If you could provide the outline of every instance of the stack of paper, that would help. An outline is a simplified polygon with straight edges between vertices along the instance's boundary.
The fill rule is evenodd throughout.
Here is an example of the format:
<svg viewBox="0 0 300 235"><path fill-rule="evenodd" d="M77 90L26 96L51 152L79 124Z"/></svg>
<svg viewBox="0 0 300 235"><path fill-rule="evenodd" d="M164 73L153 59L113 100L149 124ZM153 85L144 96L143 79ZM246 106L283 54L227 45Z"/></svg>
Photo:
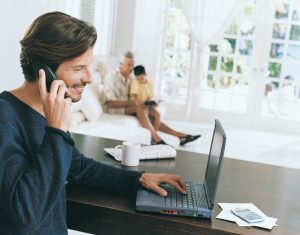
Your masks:
<svg viewBox="0 0 300 235"><path fill-rule="evenodd" d="M68 235L93 235L93 234L81 232L74 230L68 229Z"/></svg>
<svg viewBox="0 0 300 235"><path fill-rule="evenodd" d="M277 218L268 217L253 204L251 203L218 203L219 206L223 209L216 218L219 219L231 221L235 222L239 226L253 226L268 229L272 229L275 225L276 227ZM266 219L262 222L254 223L249 223L241 219L235 215L233 214L231 210L235 208L248 208L252 211L257 213Z"/></svg>
<svg viewBox="0 0 300 235"><path fill-rule="evenodd" d="M152 145L142 146L141 149L140 160L155 159L174 158L175 158L177 154L175 149L172 147L168 145L164 145L160 144L161 145ZM104 148L104 152L105 151L115 158L117 161L121 161L122 159L122 149L120 148Z"/></svg>

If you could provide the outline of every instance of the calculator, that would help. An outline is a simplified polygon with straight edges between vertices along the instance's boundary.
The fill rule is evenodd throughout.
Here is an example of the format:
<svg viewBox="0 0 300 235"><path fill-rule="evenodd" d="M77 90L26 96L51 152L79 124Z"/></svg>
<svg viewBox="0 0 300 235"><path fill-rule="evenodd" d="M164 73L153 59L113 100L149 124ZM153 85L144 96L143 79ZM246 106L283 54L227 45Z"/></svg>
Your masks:
<svg viewBox="0 0 300 235"><path fill-rule="evenodd" d="M261 222L265 220L262 216L251 210L247 208L236 208L232 209L233 214L235 214L235 215L249 223L254 223Z"/></svg>

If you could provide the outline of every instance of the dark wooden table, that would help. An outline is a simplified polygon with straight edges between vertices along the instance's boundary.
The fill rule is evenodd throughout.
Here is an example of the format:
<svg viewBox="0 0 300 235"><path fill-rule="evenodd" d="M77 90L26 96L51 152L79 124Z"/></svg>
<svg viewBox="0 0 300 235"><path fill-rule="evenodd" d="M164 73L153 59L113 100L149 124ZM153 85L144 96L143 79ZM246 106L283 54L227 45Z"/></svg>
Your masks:
<svg viewBox="0 0 300 235"><path fill-rule="evenodd" d="M300 170L225 158L223 164L216 200L213 219L211 221L197 218L185 218L135 212L135 195L121 194L109 191L104 191L69 185L67 186L68 224L69 228L96 234L200 234L250 234L293 235L300 234L300 183ZM139 166L134 168L128 168L134 170L144 170L150 172L170 172L181 175L186 179L202 181L204 174L207 159L207 155L178 150L176 160L161 160L141 161ZM253 227L238 227L235 223L219 220L214 217L221 211L216 202L239 203L245 203L252 202L267 215L278 218L277 225L271 230L266 230ZM124 167L104 152L103 147L113 147L121 143L119 141L75 134L73 136L77 146L84 154L96 160L105 162L120 167Z"/></svg>

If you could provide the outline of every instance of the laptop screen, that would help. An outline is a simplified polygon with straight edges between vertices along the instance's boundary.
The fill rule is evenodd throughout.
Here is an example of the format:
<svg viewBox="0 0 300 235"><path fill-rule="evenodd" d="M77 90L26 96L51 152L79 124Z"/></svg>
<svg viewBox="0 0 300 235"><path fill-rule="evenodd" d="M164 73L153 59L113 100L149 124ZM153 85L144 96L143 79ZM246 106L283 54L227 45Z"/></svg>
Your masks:
<svg viewBox="0 0 300 235"><path fill-rule="evenodd" d="M214 202L217 188L218 180L220 173L223 157L225 148L226 136L224 131L219 121L215 119L215 125L211 144L210 151L208 159L204 182L205 189L208 197L210 209L214 206Z"/></svg>

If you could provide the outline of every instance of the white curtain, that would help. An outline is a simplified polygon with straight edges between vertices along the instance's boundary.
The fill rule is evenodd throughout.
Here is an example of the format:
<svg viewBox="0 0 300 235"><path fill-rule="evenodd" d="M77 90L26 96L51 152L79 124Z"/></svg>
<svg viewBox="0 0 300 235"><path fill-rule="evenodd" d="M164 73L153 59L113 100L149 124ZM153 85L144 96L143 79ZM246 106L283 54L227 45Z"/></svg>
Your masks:
<svg viewBox="0 0 300 235"><path fill-rule="evenodd" d="M186 118L189 119L191 115L191 111L193 106L193 102L198 101L199 92L196 91L200 88L200 81L203 74L201 73L203 70L201 60L201 55L204 47L216 41L221 38L224 32L228 27L242 6L244 2L243 0L179 0L180 5L191 29L191 33L196 42L196 51L194 54L192 69L191 74L191 78L189 81L189 94L187 102L187 107Z"/></svg>
<svg viewBox="0 0 300 235"><path fill-rule="evenodd" d="M206 46L213 42L222 36L222 35L231 22L233 18L244 2L243 0L184 0L180 0L180 5L188 22L189 23L192 35L196 40L200 47Z"/></svg>

